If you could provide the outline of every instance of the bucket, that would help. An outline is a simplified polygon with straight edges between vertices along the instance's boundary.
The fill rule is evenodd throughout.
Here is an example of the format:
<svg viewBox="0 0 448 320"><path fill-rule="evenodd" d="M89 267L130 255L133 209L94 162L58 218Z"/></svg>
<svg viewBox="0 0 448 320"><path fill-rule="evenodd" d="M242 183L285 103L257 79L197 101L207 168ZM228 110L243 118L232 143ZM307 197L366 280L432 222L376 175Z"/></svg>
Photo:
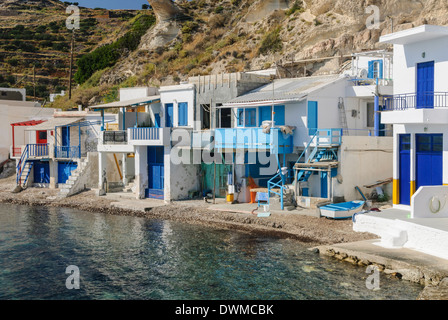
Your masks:
<svg viewBox="0 0 448 320"><path fill-rule="evenodd" d="M228 203L233 203L234 201L234 194L227 194L227 198L226 198Z"/></svg>

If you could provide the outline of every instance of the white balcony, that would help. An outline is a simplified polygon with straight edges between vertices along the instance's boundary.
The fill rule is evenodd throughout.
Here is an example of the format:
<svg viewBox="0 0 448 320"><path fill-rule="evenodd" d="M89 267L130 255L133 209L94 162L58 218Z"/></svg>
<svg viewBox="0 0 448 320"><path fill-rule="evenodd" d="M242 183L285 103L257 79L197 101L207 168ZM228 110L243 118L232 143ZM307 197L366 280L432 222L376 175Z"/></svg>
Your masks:
<svg viewBox="0 0 448 320"><path fill-rule="evenodd" d="M132 146L169 146L170 142L171 128L161 128L150 127L146 128L129 128L127 131L128 140L128 144Z"/></svg>

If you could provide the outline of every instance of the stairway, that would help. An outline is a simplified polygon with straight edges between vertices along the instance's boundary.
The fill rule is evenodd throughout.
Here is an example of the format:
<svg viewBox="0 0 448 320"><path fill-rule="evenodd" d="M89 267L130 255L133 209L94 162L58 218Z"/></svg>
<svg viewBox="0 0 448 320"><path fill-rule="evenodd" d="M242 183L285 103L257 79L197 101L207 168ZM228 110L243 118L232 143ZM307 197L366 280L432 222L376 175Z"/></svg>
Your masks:
<svg viewBox="0 0 448 320"><path fill-rule="evenodd" d="M321 172L325 170L328 170L329 166L332 168L337 165L338 159L338 150L342 142L343 129L318 129L297 161L294 167L296 173L295 175L296 191L297 189L297 185L303 182L308 182L311 175L315 172ZM308 156L304 162L300 162L308 152Z"/></svg>
<svg viewBox="0 0 448 320"><path fill-rule="evenodd" d="M282 200L280 196L277 194L270 198L269 201L269 206L270 210L293 210L296 208L295 203L294 194L294 190L288 187L291 187L289 186L285 186L283 194L283 203L282 205Z"/></svg>
<svg viewBox="0 0 448 320"><path fill-rule="evenodd" d="M87 179L86 174L87 168L89 164L89 158L84 158L78 163L78 167L74 170L65 184L59 184L59 197L63 197L62 198L71 196L85 190L86 180Z"/></svg>
<svg viewBox="0 0 448 320"><path fill-rule="evenodd" d="M312 153L310 155L305 163L310 164L314 163L327 162L337 161L338 157L337 155L338 149L333 147L322 147L316 146ZM307 182L310 177L314 171L315 167L311 167L307 168L302 168L298 173L297 177L297 181L302 182ZM300 168L300 163L296 163L296 168Z"/></svg>
<svg viewBox="0 0 448 320"><path fill-rule="evenodd" d="M123 192L130 193L136 192L135 191L135 187L134 178L130 179L127 185L123 188Z"/></svg>
<svg viewBox="0 0 448 320"><path fill-rule="evenodd" d="M17 185L19 185L23 188L26 188L29 176L33 167L34 163L33 161L25 161L23 166L22 167L18 167L17 176Z"/></svg>

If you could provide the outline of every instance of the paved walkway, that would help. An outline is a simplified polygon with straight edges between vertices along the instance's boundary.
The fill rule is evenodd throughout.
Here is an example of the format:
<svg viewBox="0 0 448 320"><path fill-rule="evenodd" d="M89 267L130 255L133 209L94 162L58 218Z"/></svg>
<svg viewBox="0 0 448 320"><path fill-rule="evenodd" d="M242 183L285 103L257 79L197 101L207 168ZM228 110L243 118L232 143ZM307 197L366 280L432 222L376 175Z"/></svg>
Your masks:
<svg viewBox="0 0 448 320"><path fill-rule="evenodd" d="M417 251L404 248L395 249L385 248L376 244L380 240L367 240L365 241L330 245L326 245L317 247L322 255L327 255L334 256L342 260L347 259L351 259L355 257L360 261L369 262L374 264L383 265L388 273L396 272L402 275L403 279L415 282L423 282L427 284L437 284L443 279L448 276L448 260L440 258Z"/></svg>

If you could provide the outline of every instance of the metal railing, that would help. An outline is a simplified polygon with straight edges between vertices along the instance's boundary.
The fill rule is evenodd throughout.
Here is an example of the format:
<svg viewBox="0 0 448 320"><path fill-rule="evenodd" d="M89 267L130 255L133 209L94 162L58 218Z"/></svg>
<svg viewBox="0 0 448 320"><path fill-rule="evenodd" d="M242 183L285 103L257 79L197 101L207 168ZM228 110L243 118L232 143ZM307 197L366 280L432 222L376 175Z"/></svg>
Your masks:
<svg viewBox="0 0 448 320"><path fill-rule="evenodd" d="M114 144L127 144L127 131L103 131L103 144L107 145Z"/></svg>
<svg viewBox="0 0 448 320"><path fill-rule="evenodd" d="M47 144L29 144L27 145L28 149L28 157L48 157L49 155L49 145Z"/></svg>
<svg viewBox="0 0 448 320"><path fill-rule="evenodd" d="M383 111L398 111L412 109L428 109L444 107L448 107L448 92L428 92L424 93L399 94L397 95L384 97Z"/></svg>
<svg viewBox="0 0 448 320"><path fill-rule="evenodd" d="M81 157L81 146L56 146L55 149L55 157L61 159L77 159Z"/></svg>
<svg viewBox="0 0 448 320"><path fill-rule="evenodd" d="M145 128L130 128L128 129L129 133L129 139L132 140L160 140L161 136L161 128L153 127L149 127Z"/></svg>

